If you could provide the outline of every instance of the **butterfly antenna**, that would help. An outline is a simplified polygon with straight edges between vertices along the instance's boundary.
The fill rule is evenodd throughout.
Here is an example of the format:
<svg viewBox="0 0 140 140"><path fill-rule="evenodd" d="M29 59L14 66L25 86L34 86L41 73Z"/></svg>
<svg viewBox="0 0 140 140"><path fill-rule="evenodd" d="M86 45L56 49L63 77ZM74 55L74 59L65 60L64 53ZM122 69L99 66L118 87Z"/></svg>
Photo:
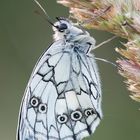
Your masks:
<svg viewBox="0 0 140 140"><path fill-rule="evenodd" d="M37 4L37 5L42 11L45 15L46 16L45 21L46 19L48 23L49 23L54 27L56 27L53 23L51 19L45 10L40 3L36 0L33 1ZM40 12L36 11L37 14L41 15Z"/></svg>

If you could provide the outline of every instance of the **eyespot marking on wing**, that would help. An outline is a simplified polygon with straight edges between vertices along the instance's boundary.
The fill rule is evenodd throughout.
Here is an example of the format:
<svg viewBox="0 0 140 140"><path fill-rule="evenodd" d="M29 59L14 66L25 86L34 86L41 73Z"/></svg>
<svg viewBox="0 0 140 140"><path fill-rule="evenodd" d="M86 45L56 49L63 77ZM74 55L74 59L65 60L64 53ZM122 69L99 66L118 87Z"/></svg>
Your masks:
<svg viewBox="0 0 140 140"><path fill-rule="evenodd" d="M37 108L40 102L39 98L36 98L34 95L30 100L30 102L31 106L35 108L36 106Z"/></svg>
<svg viewBox="0 0 140 140"><path fill-rule="evenodd" d="M84 113L86 117L88 117L96 113L94 111L92 108L89 108L85 110Z"/></svg>
<svg viewBox="0 0 140 140"><path fill-rule="evenodd" d="M58 115L57 117L57 121L61 124L63 124L67 122L68 120L68 116L65 114L61 114L63 115Z"/></svg>
<svg viewBox="0 0 140 140"><path fill-rule="evenodd" d="M76 121L82 120L81 119L83 116L81 111L79 110L75 110L77 111L73 111L71 114L71 120Z"/></svg>
<svg viewBox="0 0 140 140"><path fill-rule="evenodd" d="M42 103L40 103L38 107L38 111L41 113L43 113L43 114L47 112L47 105Z"/></svg>

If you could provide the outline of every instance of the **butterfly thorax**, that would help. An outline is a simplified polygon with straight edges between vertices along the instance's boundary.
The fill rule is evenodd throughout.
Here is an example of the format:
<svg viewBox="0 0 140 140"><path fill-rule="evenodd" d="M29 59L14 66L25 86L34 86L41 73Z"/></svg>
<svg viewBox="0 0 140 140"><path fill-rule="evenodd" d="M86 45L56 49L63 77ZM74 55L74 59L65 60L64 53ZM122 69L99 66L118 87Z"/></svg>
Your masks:
<svg viewBox="0 0 140 140"><path fill-rule="evenodd" d="M67 20L63 20L65 19L59 21L54 24L55 26L54 28L53 26L54 33L55 31L54 35L54 39L55 41L62 40L66 45L67 46L71 46L74 50L75 48L86 53L90 50L90 48L95 46L95 39L93 37L92 38L88 32L82 29L78 26L71 22Z"/></svg>

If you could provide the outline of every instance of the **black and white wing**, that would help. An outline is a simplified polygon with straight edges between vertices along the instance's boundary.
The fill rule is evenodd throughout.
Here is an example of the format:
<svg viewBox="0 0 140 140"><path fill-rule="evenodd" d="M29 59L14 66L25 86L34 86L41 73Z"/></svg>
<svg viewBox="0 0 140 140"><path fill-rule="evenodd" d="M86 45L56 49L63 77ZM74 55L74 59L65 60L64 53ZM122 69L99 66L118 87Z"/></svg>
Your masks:
<svg viewBox="0 0 140 140"><path fill-rule="evenodd" d="M76 52L71 49L67 49L61 41L57 41L49 48L41 58L37 64L32 74L26 89L24 97L22 102L19 120L18 131L18 140L80 140L89 135L92 134L99 123L102 116L101 107L101 90L99 76L96 65L93 58L84 53L80 52Z"/></svg>

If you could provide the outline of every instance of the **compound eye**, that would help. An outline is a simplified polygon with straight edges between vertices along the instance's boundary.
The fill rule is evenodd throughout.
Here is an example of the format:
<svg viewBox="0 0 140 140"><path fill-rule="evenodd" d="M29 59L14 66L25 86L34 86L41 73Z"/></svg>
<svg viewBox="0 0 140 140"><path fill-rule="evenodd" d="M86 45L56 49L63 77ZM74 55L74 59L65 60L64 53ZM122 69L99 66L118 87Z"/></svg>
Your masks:
<svg viewBox="0 0 140 140"><path fill-rule="evenodd" d="M46 113L47 111L47 105L42 103L41 103L38 108L39 112L42 113Z"/></svg>
<svg viewBox="0 0 140 140"><path fill-rule="evenodd" d="M75 111L71 113L71 118L73 121L77 121L81 120L82 116L82 113L79 111Z"/></svg>
<svg viewBox="0 0 140 140"><path fill-rule="evenodd" d="M68 28L67 24L63 23L61 23L59 27L58 26L58 30L61 32L63 32Z"/></svg>
<svg viewBox="0 0 140 140"><path fill-rule="evenodd" d="M91 109L86 109L84 112L86 117L90 116L91 115L95 114L93 109L89 108Z"/></svg>
<svg viewBox="0 0 140 140"><path fill-rule="evenodd" d="M31 106L33 107L37 107L39 104L39 99L35 97L32 97L30 101Z"/></svg>
<svg viewBox="0 0 140 140"><path fill-rule="evenodd" d="M68 116L65 114L61 114L63 115L58 115L57 119L60 124L63 124L67 122L68 120Z"/></svg>

